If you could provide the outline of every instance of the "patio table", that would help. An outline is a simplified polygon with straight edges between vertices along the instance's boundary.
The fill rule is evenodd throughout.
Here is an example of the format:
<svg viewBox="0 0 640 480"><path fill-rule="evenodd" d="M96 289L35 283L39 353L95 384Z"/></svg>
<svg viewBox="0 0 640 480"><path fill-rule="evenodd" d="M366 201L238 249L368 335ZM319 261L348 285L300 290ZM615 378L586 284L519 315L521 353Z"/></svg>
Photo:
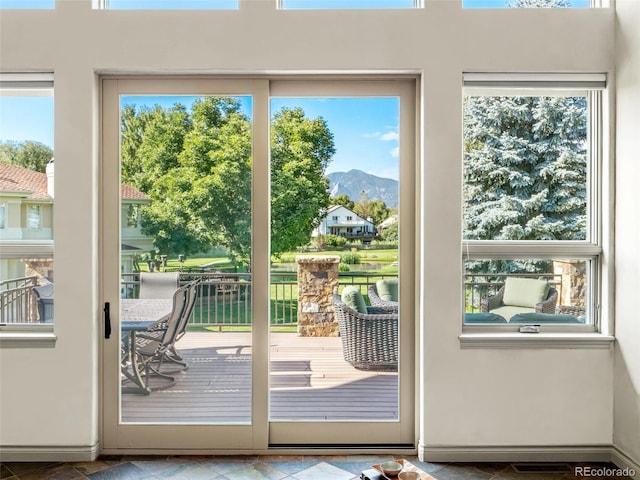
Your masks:
<svg viewBox="0 0 640 480"><path fill-rule="evenodd" d="M122 386L121 393L143 394L147 395L151 392L135 360L136 356L136 338L137 332L145 331L152 324L167 317L171 312L173 304L172 299L121 299L120 319L121 331L128 334L123 340L121 346L122 355L121 364L121 371L125 378L132 382L132 386Z"/></svg>

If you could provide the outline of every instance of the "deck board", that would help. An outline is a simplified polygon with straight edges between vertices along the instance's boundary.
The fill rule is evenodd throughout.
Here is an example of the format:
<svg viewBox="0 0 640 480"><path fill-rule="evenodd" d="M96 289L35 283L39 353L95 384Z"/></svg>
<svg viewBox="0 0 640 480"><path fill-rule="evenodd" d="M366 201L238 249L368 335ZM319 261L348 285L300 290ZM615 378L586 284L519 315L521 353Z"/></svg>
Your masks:
<svg viewBox="0 0 640 480"><path fill-rule="evenodd" d="M398 416L398 375L394 372L369 372L356 369L343 360L340 338L314 337L299 337L294 333L271 333L270 406L270 420L341 420L396 420ZM189 365L189 369L179 374L177 383L169 389L156 391L149 395L122 395L122 421L126 423L251 423L251 349L250 332L187 332L178 345L180 353Z"/></svg>

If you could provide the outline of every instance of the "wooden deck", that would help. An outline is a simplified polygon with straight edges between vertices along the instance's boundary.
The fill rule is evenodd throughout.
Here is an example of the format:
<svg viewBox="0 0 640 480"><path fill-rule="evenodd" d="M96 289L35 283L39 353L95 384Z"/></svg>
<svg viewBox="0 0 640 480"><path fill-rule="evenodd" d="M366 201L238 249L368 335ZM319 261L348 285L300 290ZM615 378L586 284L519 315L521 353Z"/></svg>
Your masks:
<svg viewBox="0 0 640 480"><path fill-rule="evenodd" d="M357 370L343 360L340 338L319 338L299 337L294 333L272 333L271 338L270 400L270 420L396 420L398 416L398 375L394 372L368 372ZM191 367L178 375L178 381L172 388L153 392L149 395L122 395L122 421L138 423L251 423L251 352L250 333L220 332L188 332L178 345L181 354Z"/></svg>

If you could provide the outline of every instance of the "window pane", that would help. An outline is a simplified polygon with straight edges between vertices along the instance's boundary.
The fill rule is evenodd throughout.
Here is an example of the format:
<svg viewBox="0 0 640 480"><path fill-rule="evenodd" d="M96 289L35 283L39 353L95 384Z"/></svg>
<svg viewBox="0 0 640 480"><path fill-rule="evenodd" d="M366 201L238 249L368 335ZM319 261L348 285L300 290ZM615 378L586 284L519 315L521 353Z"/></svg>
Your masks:
<svg viewBox="0 0 640 480"><path fill-rule="evenodd" d="M0 229L0 323L47 323L53 321L53 203L54 199L53 142L53 90L35 89L31 97L29 89L4 89L0 86Z"/></svg>
<svg viewBox="0 0 640 480"><path fill-rule="evenodd" d="M251 366L252 362L252 141L252 97L248 96L124 95L120 97L121 127L120 267L121 277L120 325L123 351L129 352L122 363L121 418L122 423L170 424L246 424L251 422L252 410ZM173 339L178 357L165 351L163 372L175 372L173 380L152 374L146 379L139 374L135 351L147 362L153 359L144 353L145 340L136 339L136 331L144 332L154 320L162 331L163 317L173 311L166 323L177 327ZM184 310L171 307L176 289L198 281ZM144 399L145 409L140 408L140 393L147 393L148 386L154 393Z"/></svg>
<svg viewBox="0 0 640 480"><path fill-rule="evenodd" d="M15 9L55 9L55 0L0 0L0 8Z"/></svg>
<svg viewBox="0 0 640 480"><path fill-rule="evenodd" d="M415 0L283 0L283 8L286 9L373 9L404 8L415 8Z"/></svg>
<svg viewBox="0 0 640 480"><path fill-rule="evenodd" d="M463 176L464 214L463 237L467 240L588 240L588 201L587 100L586 96L467 96L464 100L464 157Z"/></svg>
<svg viewBox="0 0 640 480"><path fill-rule="evenodd" d="M593 323L589 311L590 260L580 259L507 259L491 260L479 259L465 261L465 324L513 324L522 323L548 325L553 324L567 324L576 325Z"/></svg>
<svg viewBox="0 0 640 480"><path fill-rule="evenodd" d="M587 8L591 6L591 0L463 0L463 8Z"/></svg>
<svg viewBox="0 0 640 480"><path fill-rule="evenodd" d="M271 227L272 279L271 344L274 352L271 359L270 417L272 421L395 421L399 419L398 326L400 319L398 302L403 290L399 287L398 240L400 156L399 152L400 100L394 97L328 97L295 98L271 98ZM373 370L380 390L386 392L383 399L360 387ZM335 291L347 303L359 303L358 313L333 297ZM297 323L297 327L286 332L276 330Z"/></svg>
<svg viewBox="0 0 640 480"><path fill-rule="evenodd" d="M106 9L113 9L164 10L170 9L181 10L210 9L238 9L238 0L106 0Z"/></svg>

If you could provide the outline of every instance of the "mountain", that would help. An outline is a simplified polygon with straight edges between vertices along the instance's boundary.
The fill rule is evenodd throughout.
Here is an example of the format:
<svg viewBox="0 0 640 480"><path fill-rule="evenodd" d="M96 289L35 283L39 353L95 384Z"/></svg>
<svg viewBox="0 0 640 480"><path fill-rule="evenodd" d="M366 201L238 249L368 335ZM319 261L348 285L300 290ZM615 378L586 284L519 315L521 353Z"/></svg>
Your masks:
<svg viewBox="0 0 640 480"><path fill-rule="evenodd" d="M398 205L398 181L393 179L384 178L369 174L359 170L354 169L347 172L336 172L326 175L330 180L330 194L332 197L340 194L346 194L351 200L356 201L360 199L362 190L366 193L368 200L382 200L390 208L396 208Z"/></svg>

